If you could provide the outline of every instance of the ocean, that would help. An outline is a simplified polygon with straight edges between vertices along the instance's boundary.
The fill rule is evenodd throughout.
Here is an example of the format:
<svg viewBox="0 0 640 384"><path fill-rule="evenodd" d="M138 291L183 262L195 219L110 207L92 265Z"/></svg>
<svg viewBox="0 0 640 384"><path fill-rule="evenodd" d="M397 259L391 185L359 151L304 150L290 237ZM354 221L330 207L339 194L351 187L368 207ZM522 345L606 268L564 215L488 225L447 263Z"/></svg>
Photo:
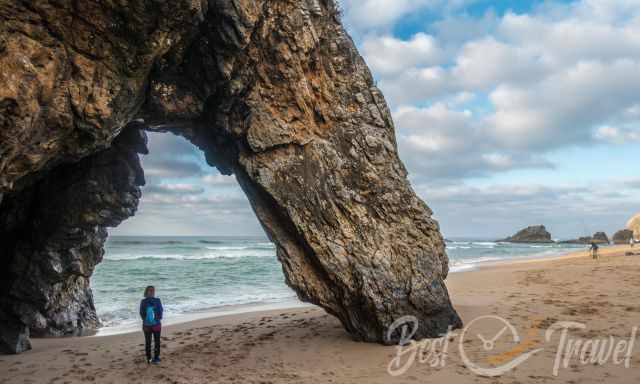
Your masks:
<svg viewBox="0 0 640 384"><path fill-rule="evenodd" d="M104 259L96 268L91 281L95 304L102 326L99 335L129 331L138 327L137 309L145 286L154 285L165 309L165 323L173 323L217 313L221 314L262 309L280 308L304 305L297 300L294 292L286 286L281 267L275 255L275 246L263 237L126 237L112 236L107 240ZM513 259L552 257L567 252L586 248L580 245L552 244L509 244L477 239L451 239L446 242L452 273L474 269L482 263Z"/></svg>

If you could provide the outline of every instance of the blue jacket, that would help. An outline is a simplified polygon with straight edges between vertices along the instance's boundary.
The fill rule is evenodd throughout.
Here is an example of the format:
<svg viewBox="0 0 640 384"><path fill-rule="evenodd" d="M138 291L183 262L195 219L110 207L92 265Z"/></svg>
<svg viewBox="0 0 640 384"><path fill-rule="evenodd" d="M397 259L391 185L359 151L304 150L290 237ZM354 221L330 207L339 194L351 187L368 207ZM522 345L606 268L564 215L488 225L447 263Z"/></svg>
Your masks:
<svg viewBox="0 0 640 384"><path fill-rule="evenodd" d="M159 324L162 319L163 313L163 309L161 301L159 298L152 297L148 297L140 301L140 307L139 312L144 325L150 326ZM146 317L147 309L150 305L153 307L155 318L157 322L156 324L144 324Z"/></svg>

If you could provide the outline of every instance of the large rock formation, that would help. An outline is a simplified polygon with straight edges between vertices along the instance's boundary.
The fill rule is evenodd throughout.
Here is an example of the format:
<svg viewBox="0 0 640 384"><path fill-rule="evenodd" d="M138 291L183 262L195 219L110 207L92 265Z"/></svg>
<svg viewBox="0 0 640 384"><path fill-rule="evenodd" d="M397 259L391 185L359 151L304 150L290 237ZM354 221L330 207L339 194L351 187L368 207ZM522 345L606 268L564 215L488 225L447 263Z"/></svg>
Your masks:
<svg viewBox="0 0 640 384"><path fill-rule="evenodd" d="M501 242L522 243L553 243L551 235L546 229L545 225L538 225L536 226L530 226L518 232L513 236L497 241Z"/></svg>
<svg viewBox="0 0 640 384"><path fill-rule="evenodd" d="M584 245L593 243L598 244L609 244L610 242L608 237L605 232L597 232L592 236L580 237L577 239L562 241L559 243L566 244L584 244Z"/></svg>
<svg viewBox="0 0 640 384"><path fill-rule="evenodd" d="M592 242L593 242L600 244L609 244L610 242L608 237L605 232L596 232L592 237Z"/></svg>
<svg viewBox="0 0 640 384"><path fill-rule="evenodd" d="M632 239L634 234L632 230L628 229L624 229L616 232L613 237L612 240L613 243L618 245L623 244L629 244L631 239Z"/></svg>
<svg viewBox="0 0 640 384"><path fill-rule="evenodd" d="M628 221L626 226L629 230L633 231L635 240L636 239L640 239L640 213L633 217Z"/></svg>
<svg viewBox="0 0 640 384"><path fill-rule="evenodd" d="M356 339L389 343L398 340L399 334L385 335L388 325L401 316L414 315L421 321L416 337L432 337L462 324L452 307L444 283L449 268L443 240L427 206L413 193L398 155L390 113L367 68L340 24L338 11L332 0L244 1L240 0L79 2L61 0L34 2L0 2L0 223L0 237L13 239L2 251L3 272L0 312L2 346L11 353L28 348L27 330L39 335L75 334L98 325L88 284L94 265L100 261L106 226L113 226L134 213L143 179L136 152L146 151L140 128L169 131L186 137L205 152L208 162L227 174L235 174L277 250L288 284L305 300L321 306L337 317Z"/></svg>
<svg viewBox="0 0 640 384"><path fill-rule="evenodd" d="M102 260L104 243L107 236L106 227L114 226L135 213L141 193L139 186L145 184L137 153L146 152L146 136L138 130L127 130L118 136L110 148L84 158L77 163L58 166L35 183L19 191L6 194L1 206L0 223L4 243L0 251L0 257L6 265L2 270L2 295L0 299L0 317L3 321L2 326L21 327L21 332L0 332L0 348L13 353L29 347L27 335L46 336L76 335L96 328L99 323L93 303L89 280L96 264Z"/></svg>

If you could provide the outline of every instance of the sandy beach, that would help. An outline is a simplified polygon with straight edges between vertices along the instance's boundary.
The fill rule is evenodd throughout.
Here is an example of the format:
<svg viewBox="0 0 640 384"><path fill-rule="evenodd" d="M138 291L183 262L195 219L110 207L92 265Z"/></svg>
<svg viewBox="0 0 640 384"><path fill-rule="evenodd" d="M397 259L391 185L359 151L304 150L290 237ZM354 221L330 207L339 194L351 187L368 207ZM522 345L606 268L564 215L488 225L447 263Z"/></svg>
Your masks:
<svg viewBox="0 0 640 384"><path fill-rule="evenodd" d="M553 259L510 262L483 266L479 270L450 274L447 283L454 303L468 328L454 331L446 338L417 345L423 347L421 355L413 355L409 349L398 359L398 347L353 342L335 319L316 307L257 312L204 319L165 327L163 331L163 362L158 366L149 366L144 362L141 333L95 337L52 339L33 339L33 350L19 355L0 355L0 383L402 383L431 382L436 383L587 383L591 382L630 383L640 381L640 345L634 345L633 327L640 325L640 298L637 294L640 283L640 247L617 246L602 249L600 260L594 261L584 251ZM580 323L584 327L562 331L562 321ZM518 336L514 338L507 324L512 325ZM555 323L560 329L547 331ZM589 361L599 356L600 362ZM489 341L496 334L495 344ZM634 250L635 255L624 255Z"/></svg>

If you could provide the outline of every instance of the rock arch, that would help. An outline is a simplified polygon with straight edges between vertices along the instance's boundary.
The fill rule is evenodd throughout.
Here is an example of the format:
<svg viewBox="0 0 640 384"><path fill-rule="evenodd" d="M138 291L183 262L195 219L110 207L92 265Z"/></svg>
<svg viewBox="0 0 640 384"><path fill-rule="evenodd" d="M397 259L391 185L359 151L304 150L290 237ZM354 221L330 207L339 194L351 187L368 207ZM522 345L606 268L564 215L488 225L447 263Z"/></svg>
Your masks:
<svg viewBox="0 0 640 384"><path fill-rule="evenodd" d="M365 64L339 22L339 11L332 0L304 0L260 1L228 0L152 2L122 1L117 4L68 1L0 3L0 197L0 220L4 242L0 255L5 265L0 302L1 344L12 353L28 348L28 329L37 334L68 334L95 326L95 313L88 284L93 267L101 258L106 226L116 225L135 212L143 178L137 155L145 150L143 129L163 130L182 135L203 150L209 163L225 174L234 174L273 243L289 284L303 300L319 305L340 319L346 330L359 340L389 343L399 336L385 337L386 327L400 316L414 315L421 321L416 337L433 337L462 323L452 307L444 283L449 268L443 240L427 206L413 193L398 155L390 113Z"/></svg>

